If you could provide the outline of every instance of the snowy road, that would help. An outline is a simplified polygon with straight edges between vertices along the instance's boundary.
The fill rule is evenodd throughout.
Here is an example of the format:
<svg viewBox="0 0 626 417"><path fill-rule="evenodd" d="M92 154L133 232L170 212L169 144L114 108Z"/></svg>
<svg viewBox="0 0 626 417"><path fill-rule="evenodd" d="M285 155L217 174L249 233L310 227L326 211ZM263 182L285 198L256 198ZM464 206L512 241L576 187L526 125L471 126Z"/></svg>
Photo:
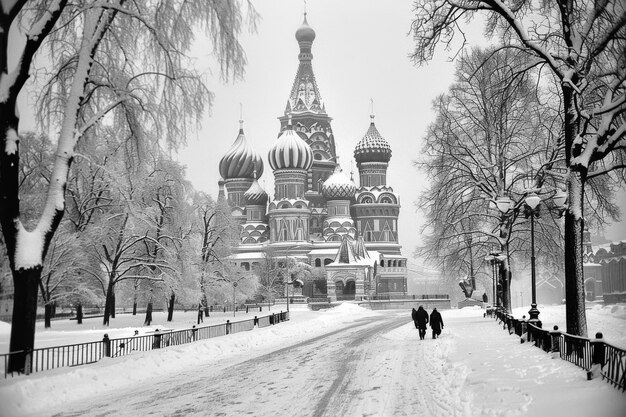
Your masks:
<svg viewBox="0 0 626 417"><path fill-rule="evenodd" d="M397 416L410 415L449 416L462 414L462 404L458 399L453 381L459 377L442 371L445 353L440 349L447 345L431 339L420 342L416 331L411 332L412 337L406 338L407 317L394 315L363 318L345 328L251 359L241 358L218 364L199 365L196 370L177 375L173 378L158 378L137 389L114 392L89 405L66 405L64 411L57 416L135 416L140 409L143 416L148 414L182 416L194 415L235 416L246 415L263 416L297 415L303 416L392 415Z"/></svg>
<svg viewBox="0 0 626 417"><path fill-rule="evenodd" d="M0 416L197 416L361 416L508 417L523 416L614 417L626 415L626 396L599 378L588 382L585 371L559 358L554 359L541 350L502 330L502 326L490 318L484 318L481 309L446 310L442 312L445 328L440 339L420 341L408 312L396 310L376 312L348 303L318 313L307 309L292 312L292 319L286 323L154 351L140 352L117 358L108 358L91 365L65 368L0 381ZM625 326L620 318L606 328Z"/></svg>

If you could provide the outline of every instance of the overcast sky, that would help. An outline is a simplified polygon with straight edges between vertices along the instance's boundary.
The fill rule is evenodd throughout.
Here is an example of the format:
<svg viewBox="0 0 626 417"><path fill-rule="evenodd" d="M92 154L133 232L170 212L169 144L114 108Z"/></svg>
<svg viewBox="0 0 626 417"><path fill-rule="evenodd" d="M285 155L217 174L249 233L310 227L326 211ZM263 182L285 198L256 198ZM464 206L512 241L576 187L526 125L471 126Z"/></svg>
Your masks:
<svg viewBox="0 0 626 417"><path fill-rule="evenodd" d="M389 142L393 152L388 171L388 184L399 194L402 206L399 222L399 235L404 254L410 257L419 243L420 217L414 204L425 182L412 164L418 153L427 126L434 118L430 102L438 95L445 92L453 80L454 64L450 60L452 53L441 48L429 66L416 68L408 58L414 45L409 33L412 15L412 1L309 0L307 5L308 21L317 34L313 46L313 67L321 94L332 122L338 154L344 170L349 171L355 145L365 134L370 122L370 97L374 100L375 123L382 136ZM264 160L265 171L260 183L273 195L273 176L267 160L267 153L280 130L277 116L282 116L297 69L299 48L294 36L303 19L303 2L291 0L254 2L261 17L257 33L244 35L241 40L248 59L244 81L225 85L215 81L208 87L216 94L212 114L207 116L197 137L189 138L189 147L180 153L180 160L187 165L188 175L195 187L216 196L219 177L218 163L238 135L240 103L243 107L244 128L247 138ZM611 240L625 239L626 234L621 226L608 229L606 235ZM480 25L475 25L467 41L483 43Z"/></svg>
<svg viewBox="0 0 626 417"><path fill-rule="evenodd" d="M353 157L354 147L367 131L370 121L370 97L374 100L375 124L393 149L386 182L399 194L402 206L400 218L400 240L405 255L411 255L418 242L418 217L413 204L423 184L412 164L420 145L420 139L433 116L430 103L435 96L444 92L452 80L453 65L444 58L426 68L416 69L408 58L413 44L408 34L411 20L411 1L332 1L314 0L307 3L308 21L317 34L312 49L314 70L322 98L332 122L337 149L343 169L350 172L350 161L354 164L355 178L359 179ZM265 169L261 182L272 195L273 176L267 160L267 153L277 136L280 126L277 117L283 114L297 69L299 48L294 36L303 19L303 1L288 1L254 2L261 17L257 34L243 36L243 45L249 60L244 81L228 85L213 84L209 86L216 94L211 116L207 117L198 138L190 138L188 148L180 154L195 187L216 195L219 161L238 135L239 103L243 104L244 129L248 140L263 157Z"/></svg>

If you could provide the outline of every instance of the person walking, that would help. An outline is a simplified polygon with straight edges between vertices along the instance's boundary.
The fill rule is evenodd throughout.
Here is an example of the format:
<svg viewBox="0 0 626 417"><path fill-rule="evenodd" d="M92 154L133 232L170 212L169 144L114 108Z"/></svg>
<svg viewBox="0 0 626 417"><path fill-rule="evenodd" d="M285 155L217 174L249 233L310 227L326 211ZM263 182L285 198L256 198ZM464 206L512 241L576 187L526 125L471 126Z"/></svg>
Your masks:
<svg viewBox="0 0 626 417"><path fill-rule="evenodd" d="M420 305L416 313L416 326L419 331L420 340L424 340L427 329L427 325L429 321L429 316L425 309Z"/></svg>
<svg viewBox="0 0 626 417"><path fill-rule="evenodd" d="M418 326L417 316L417 312L414 307L412 310L412 319L414 322L415 327L416 329L420 328Z"/></svg>
<svg viewBox="0 0 626 417"><path fill-rule="evenodd" d="M198 310L197 323L198 325L203 322L203 311L202 304L199 304Z"/></svg>
<svg viewBox="0 0 626 417"><path fill-rule="evenodd" d="M436 308L434 308L430 315L430 325L432 329L432 338L435 339L441 334L441 330L442 330L444 326L441 314L438 312Z"/></svg>

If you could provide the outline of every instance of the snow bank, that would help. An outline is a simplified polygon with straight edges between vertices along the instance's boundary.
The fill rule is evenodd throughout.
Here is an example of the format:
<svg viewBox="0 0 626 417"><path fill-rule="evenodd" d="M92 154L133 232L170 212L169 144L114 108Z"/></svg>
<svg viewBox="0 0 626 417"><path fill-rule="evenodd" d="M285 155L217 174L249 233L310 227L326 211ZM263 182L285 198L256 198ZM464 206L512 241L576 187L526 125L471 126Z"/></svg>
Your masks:
<svg viewBox="0 0 626 417"><path fill-rule="evenodd" d="M258 357L275 349L289 346L310 338L337 330L358 319L380 314L347 302L337 307L317 312L301 309L292 309L290 321L273 326L178 346L173 346L156 351L138 352L121 358L106 358L95 364L73 368L62 368L28 376L20 376L0 382L0 403L5 414L14 416L37 413L52 407L57 407L60 403L95 397L106 392L147 381L155 377L191 370L197 367L198 363L217 363L243 355L247 358ZM122 329L129 334L132 328Z"/></svg>

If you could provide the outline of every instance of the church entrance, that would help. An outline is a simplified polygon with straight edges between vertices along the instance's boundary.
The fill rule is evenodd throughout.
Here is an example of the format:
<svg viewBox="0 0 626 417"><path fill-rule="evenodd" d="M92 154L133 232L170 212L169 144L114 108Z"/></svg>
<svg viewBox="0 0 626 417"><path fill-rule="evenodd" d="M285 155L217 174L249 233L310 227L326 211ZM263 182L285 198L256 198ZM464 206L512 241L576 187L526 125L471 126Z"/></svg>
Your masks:
<svg viewBox="0 0 626 417"><path fill-rule="evenodd" d="M350 280L346 282L346 284L342 286L341 291L339 285L337 288L337 296L338 300L354 300L356 288L355 287L355 282L354 280Z"/></svg>

